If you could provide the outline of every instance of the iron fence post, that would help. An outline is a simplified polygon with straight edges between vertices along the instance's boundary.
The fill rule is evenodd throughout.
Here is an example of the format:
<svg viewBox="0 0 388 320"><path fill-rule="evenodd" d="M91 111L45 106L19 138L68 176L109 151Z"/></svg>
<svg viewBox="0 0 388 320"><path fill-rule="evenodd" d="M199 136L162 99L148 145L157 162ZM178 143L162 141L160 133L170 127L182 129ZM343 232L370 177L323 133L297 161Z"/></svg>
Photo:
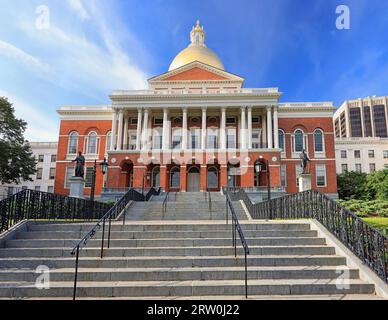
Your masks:
<svg viewBox="0 0 388 320"><path fill-rule="evenodd" d="M100 257L103 258L104 243L105 227L105 219L104 217L103 222L102 238L101 245L101 253Z"/></svg>
<svg viewBox="0 0 388 320"><path fill-rule="evenodd" d="M76 299L77 286L78 274L79 255L79 245L78 245L76 250L76 254L75 271L74 279L73 294L73 301L77 300Z"/></svg>

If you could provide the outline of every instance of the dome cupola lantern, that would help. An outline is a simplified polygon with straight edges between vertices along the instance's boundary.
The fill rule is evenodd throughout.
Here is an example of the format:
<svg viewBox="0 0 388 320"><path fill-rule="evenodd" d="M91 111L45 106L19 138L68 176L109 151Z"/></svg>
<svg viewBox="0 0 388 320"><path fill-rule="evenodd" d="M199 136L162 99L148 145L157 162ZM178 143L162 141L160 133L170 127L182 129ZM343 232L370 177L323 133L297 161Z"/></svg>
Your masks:
<svg viewBox="0 0 388 320"><path fill-rule="evenodd" d="M177 69L185 65L193 62L198 61L216 68L223 70L225 70L224 66L222 62L218 56L210 49L205 45L206 34L203 26L200 25L200 21L198 20L195 27L193 27L190 33L190 45L176 56L170 66L169 71Z"/></svg>

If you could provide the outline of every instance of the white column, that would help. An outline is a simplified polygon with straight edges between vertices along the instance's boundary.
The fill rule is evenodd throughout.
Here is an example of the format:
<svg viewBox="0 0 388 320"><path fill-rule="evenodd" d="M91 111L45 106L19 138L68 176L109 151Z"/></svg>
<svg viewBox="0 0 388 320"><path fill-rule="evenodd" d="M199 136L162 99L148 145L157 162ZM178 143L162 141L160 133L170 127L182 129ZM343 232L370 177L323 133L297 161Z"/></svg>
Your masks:
<svg viewBox="0 0 388 320"><path fill-rule="evenodd" d="M122 150L122 146L123 132L123 119L124 115L123 110L120 110L119 113L119 122L118 131L117 146L117 150Z"/></svg>
<svg viewBox="0 0 388 320"><path fill-rule="evenodd" d="M114 108L113 111L112 128L111 139L110 150L113 151L115 150L116 143L116 139L117 123L117 112Z"/></svg>
<svg viewBox="0 0 388 320"><path fill-rule="evenodd" d="M142 136L142 110L140 107L138 110L137 133L136 146L136 150L141 150Z"/></svg>
<svg viewBox="0 0 388 320"><path fill-rule="evenodd" d="M124 150L128 150L129 149L128 144L128 124L129 120L128 115L125 115L124 126L123 148Z"/></svg>
<svg viewBox="0 0 388 320"><path fill-rule="evenodd" d="M168 135L167 137L168 129L168 110L169 109L165 108L163 110L163 121L162 138L162 148L163 150L167 150L168 149L167 144Z"/></svg>
<svg viewBox="0 0 388 320"><path fill-rule="evenodd" d="M202 123L201 146L202 150L206 150L206 142L207 134L206 130L207 122L207 108L203 107L205 108L202 108Z"/></svg>
<svg viewBox="0 0 388 320"><path fill-rule="evenodd" d="M144 111L144 122L142 136L142 148L143 150L147 150L148 148L148 137L149 139L148 130L148 125L149 115L149 111L150 110L146 109Z"/></svg>
<svg viewBox="0 0 388 320"><path fill-rule="evenodd" d="M224 150L226 149L226 136L227 138L226 130L226 109L224 106L221 110L221 129L220 133L221 141L221 149Z"/></svg>
<svg viewBox="0 0 388 320"><path fill-rule="evenodd" d="M245 106L243 107L241 107L241 120L240 137L240 148L242 149L246 149L246 115Z"/></svg>
<svg viewBox="0 0 388 320"><path fill-rule="evenodd" d="M248 133L247 131L248 137L248 144L247 148L250 149L252 149L252 107L248 107Z"/></svg>
<svg viewBox="0 0 388 320"><path fill-rule="evenodd" d="M275 106L274 109L274 114L273 112L274 121L273 119L274 125L274 148L279 148L279 142L278 125L278 106Z"/></svg>
<svg viewBox="0 0 388 320"><path fill-rule="evenodd" d="M183 150L187 150L187 145L188 131L187 133L188 127L187 110L188 109L184 107L182 110L183 111L182 128L182 148Z"/></svg>
<svg viewBox="0 0 388 320"><path fill-rule="evenodd" d="M265 148L265 147L267 143L267 133L266 118L264 112L261 117L262 123L262 143L261 148Z"/></svg>
<svg viewBox="0 0 388 320"><path fill-rule="evenodd" d="M268 148L273 148L273 139L272 120L272 108L273 107L269 106L267 108L267 136Z"/></svg>

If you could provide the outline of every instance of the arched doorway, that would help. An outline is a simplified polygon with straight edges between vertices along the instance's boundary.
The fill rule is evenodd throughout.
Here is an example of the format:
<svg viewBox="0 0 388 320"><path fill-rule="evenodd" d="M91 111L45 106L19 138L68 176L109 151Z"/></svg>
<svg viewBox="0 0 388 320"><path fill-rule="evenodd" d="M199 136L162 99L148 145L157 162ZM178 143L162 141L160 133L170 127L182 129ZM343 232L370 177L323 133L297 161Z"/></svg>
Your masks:
<svg viewBox="0 0 388 320"><path fill-rule="evenodd" d="M122 168L121 173L123 177L125 188L129 188L133 187L133 163L129 161L124 163L123 163L121 167Z"/></svg>
<svg viewBox="0 0 388 320"><path fill-rule="evenodd" d="M240 187L240 167L240 163L236 164L230 164L229 162L228 167L228 187Z"/></svg>
<svg viewBox="0 0 388 320"><path fill-rule="evenodd" d="M151 174L151 186L155 188L159 188L160 186L160 166L158 165L153 167Z"/></svg>
<svg viewBox="0 0 388 320"><path fill-rule="evenodd" d="M254 186L258 188L259 187L266 186L267 184L267 165L264 160L260 158L255 162L253 170L254 170Z"/></svg>
<svg viewBox="0 0 388 320"><path fill-rule="evenodd" d="M200 192L200 170L197 166L193 166L188 170L187 179L187 192Z"/></svg>
<svg viewBox="0 0 388 320"><path fill-rule="evenodd" d="M169 189L173 191L179 191L180 189L180 167L178 166L172 166L170 170L170 178Z"/></svg>
<svg viewBox="0 0 388 320"><path fill-rule="evenodd" d="M207 169L207 177L206 182L207 180L207 189L210 191L218 191L220 190L219 183L219 167L215 165L209 165Z"/></svg>

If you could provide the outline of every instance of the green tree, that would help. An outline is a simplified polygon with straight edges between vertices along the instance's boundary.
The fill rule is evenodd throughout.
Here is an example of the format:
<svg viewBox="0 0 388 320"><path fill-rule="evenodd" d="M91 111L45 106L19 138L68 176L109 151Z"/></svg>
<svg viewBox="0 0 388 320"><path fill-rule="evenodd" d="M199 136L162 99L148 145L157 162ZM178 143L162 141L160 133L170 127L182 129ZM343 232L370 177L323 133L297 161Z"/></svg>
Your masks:
<svg viewBox="0 0 388 320"><path fill-rule="evenodd" d="M370 199L370 194L367 189L366 185L367 181L367 174L363 173L353 172L347 172L343 174L337 175L337 179L339 198L346 200L353 199L366 200Z"/></svg>
<svg viewBox="0 0 388 320"><path fill-rule="evenodd" d="M388 200L388 169L384 169L384 170L377 171L368 175L367 180L366 186L371 197L373 199Z"/></svg>
<svg viewBox="0 0 388 320"><path fill-rule="evenodd" d="M34 174L36 171L36 161L34 156L28 143L24 138L24 134L27 124L26 122L21 119L17 119L14 114L14 108L7 98L0 97L0 183L19 183L23 180L27 181L31 181L30 175Z"/></svg>

